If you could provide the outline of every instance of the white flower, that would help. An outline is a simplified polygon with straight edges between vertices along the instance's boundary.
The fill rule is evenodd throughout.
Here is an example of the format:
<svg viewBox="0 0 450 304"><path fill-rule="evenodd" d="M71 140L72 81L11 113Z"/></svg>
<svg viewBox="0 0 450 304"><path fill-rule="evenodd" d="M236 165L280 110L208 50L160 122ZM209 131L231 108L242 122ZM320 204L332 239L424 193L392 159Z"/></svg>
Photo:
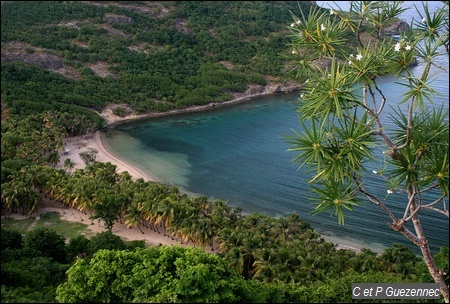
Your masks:
<svg viewBox="0 0 450 304"><path fill-rule="evenodd" d="M296 54L296 50L292 50L292 54Z"/></svg>
<svg viewBox="0 0 450 304"><path fill-rule="evenodd" d="M397 42L394 49L395 49L396 52L399 52L401 48L401 44L398 42Z"/></svg>
<svg viewBox="0 0 450 304"><path fill-rule="evenodd" d="M330 15L336 14L336 12L332 9L330 9Z"/></svg>
<svg viewBox="0 0 450 304"><path fill-rule="evenodd" d="M407 49L407 51L411 50L411 45L407 45L405 48L406 51Z"/></svg>
<svg viewBox="0 0 450 304"><path fill-rule="evenodd" d="M362 54L357 54L356 57L357 60L360 61L361 61L363 57Z"/></svg>
<svg viewBox="0 0 450 304"><path fill-rule="evenodd" d="M294 27L294 23L292 23L291 22L290 27Z"/></svg>
<svg viewBox="0 0 450 304"><path fill-rule="evenodd" d="M428 20L424 17L422 20L422 22L426 23L427 21Z"/></svg>
<svg viewBox="0 0 450 304"><path fill-rule="evenodd" d="M304 94L301 94L300 97L303 98L304 96Z"/></svg>
<svg viewBox="0 0 450 304"><path fill-rule="evenodd" d="M394 192L392 190L388 189L387 192L387 194L392 194Z"/></svg>
<svg viewBox="0 0 450 304"><path fill-rule="evenodd" d="M350 54L350 58L353 58L354 56L354 54Z"/></svg>
<svg viewBox="0 0 450 304"><path fill-rule="evenodd" d="M321 31L325 31L326 29L325 25L323 24L320 25Z"/></svg>
<svg viewBox="0 0 450 304"><path fill-rule="evenodd" d="M349 59L348 64L351 65L352 63L351 59L350 61Z"/></svg>
<svg viewBox="0 0 450 304"><path fill-rule="evenodd" d="M296 24L301 24L301 22L302 21L298 20L297 19Z"/></svg>
<svg viewBox="0 0 450 304"><path fill-rule="evenodd" d="M375 170L371 171L374 173L372 174L377 174L379 173Z"/></svg>

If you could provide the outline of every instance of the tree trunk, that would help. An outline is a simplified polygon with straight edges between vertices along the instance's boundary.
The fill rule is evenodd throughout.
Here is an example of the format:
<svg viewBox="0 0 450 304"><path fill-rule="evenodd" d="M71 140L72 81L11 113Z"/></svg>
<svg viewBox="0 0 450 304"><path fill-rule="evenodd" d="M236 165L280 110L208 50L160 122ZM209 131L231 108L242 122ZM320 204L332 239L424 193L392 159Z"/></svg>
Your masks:
<svg viewBox="0 0 450 304"><path fill-rule="evenodd" d="M142 234L145 234L141 228L139 222L138 225L137 225L139 229Z"/></svg>
<svg viewBox="0 0 450 304"><path fill-rule="evenodd" d="M430 273L435 283L439 285L440 290L445 302L445 303L449 303L449 288L446 284L443 275L436 265L435 261L433 257L426 238L423 231L421 223L419 218L418 213L414 213L416 210L416 201L414 187L411 183L408 187L408 198L412 198L410 207L410 211L413 215L412 220L413 224L418 240L416 243L419 247L422 253L422 255Z"/></svg>
<svg viewBox="0 0 450 304"><path fill-rule="evenodd" d="M427 243L426 244L426 245L420 247L423 256L426 264L432 277L436 284L438 284L442 295L444 298L445 303L449 303L449 289L444 280L442 271L437 268L434 258L433 258L430 250Z"/></svg>

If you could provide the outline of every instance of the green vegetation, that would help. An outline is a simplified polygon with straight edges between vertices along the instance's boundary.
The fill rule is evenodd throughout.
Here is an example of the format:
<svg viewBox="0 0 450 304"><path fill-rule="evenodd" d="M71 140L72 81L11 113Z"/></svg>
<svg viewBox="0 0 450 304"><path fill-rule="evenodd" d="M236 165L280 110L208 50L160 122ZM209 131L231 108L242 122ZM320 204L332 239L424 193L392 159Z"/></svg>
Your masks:
<svg viewBox="0 0 450 304"><path fill-rule="evenodd" d="M287 37L284 32L290 20L289 11L297 11L299 7L307 9L312 5L307 2L224 2L216 1L200 2L184 1L144 3L146 2L96 4L82 1L66 2L12 2L2 2L1 23L2 54L12 59L2 61L2 104L8 108L9 113L22 115L40 113L44 111L57 111L83 116L98 127L102 127L102 120L93 110L99 111L110 103L127 103L138 113L166 110L229 100L233 98L233 93L245 91L248 85L254 84L265 85L267 81L284 82L294 79L283 72L286 62L280 55L286 52ZM29 55L25 64L17 52ZM105 68L99 73L94 72L99 64Z"/></svg>
<svg viewBox="0 0 450 304"><path fill-rule="evenodd" d="M19 232L1 227L1 245L2 303L69 302L113 302L117 303L174 301L179 302L280 303L297 302L302 303L325 302L352 302L350 289L353 282L429 282L417 278L427 274L426 266L406 246L394 245L379 256L365 249L360 255L350 251L338 251L341 260L350 259L347 263L352 266L337 277L326 277L322 280L317 278L308 283L284 282L278 279L274 280L246 279L237 273L222 256L206 253L198 248L191 247L185 248L178 246L145 247L140 243L126 243L110 232L99 233L88 239L83 236L77 236L65 245L62 236L49 227L40 227L28 232L23 237ZM448 247L435 256L436 260L448 264ZM326 254L315 261L326 261ZM366 264L365 270L361 271L359 264ZM327 267L332 266L335 261L329 261ZM272 263L275 273L277 268L276 263ZM423 273L414 269L422 269ZM315 267L308 270L319 269Z"/></svg>
<svg viewBox="0 0 450 304"><path fill-rule="evenodd" d="M23 234L32 229L43 226L50 228L56 231L60 234L65 238L74 238L82 233L86 235L91 235L90 231L86 228L88 224L79 223L75 222L68 222L61 220L61 217L59 213L55 211L51 212L48 212L40 216L39 220L33 217L29 217L25 219L21 220L15 220L10 218L6 218L2 220L2 227L7 227L18 231Z"/></svg>
<svg viewBox="0 0 450 304"><path fill-rule="evenodd" d="M438 94L431 86L436 74L431 70L449 59L449 33L448 2L433 12L423 3L424 14L408 29L401 31L399 41L383 36L383 26L405 10L398 2L384 2L353 2L349 13L330 12L325 13L315 9L298 17L293 17L292 31L294 55L300 64L296 68L299 78L308 78L298 106L299 119L304 131L292 137L292 150L297 153L295 160L300 166L314 173L310 183L315 194L312 200L315 214L330 211L343 225L346 212L355 208L362 202L370 202L383 214L388 215L390 228L419 247L434 282L438 284L445 301L449 302L449 286L446 276L433 259L428 238L422 226L425 212L432 212L437 216L449 217L448 205L449 191L449 132L448 109L443 105L436 106L434 100ZM399 100L390 100L389 96L379 84L381 78L386 75L394 75L399 89L406 89ZM385 188L388 196L394 193L398 194L395 205L388 205L385 195L379 195L365 185L372 179L374 173L380 176L379 186ZM353 40L359 44L356 50L351 53L339 46L346 45L348 29L354 32ZM364 22L373 30L372 41L366 42L362 38ZM368 160L373 160L384 154L383 159L378 164L380 169L372 171L366 165ZM332 63L326 68L315 66L313 62L325 56ZM419 71L410 68L417 63L417 57L422 63ZM394 113L385 112L389 106L394 109Z"/></svg>
<svg viewBox="0 0 450 304"><path fill-rule="evenodd" d="M434 282L426 264L407 247L395 244L380 255L365 248L361 253L336 249L336 245L324 241L311 226L295 214L277 219L256 213L245 216L220 200L209 201L205 196L192 197L179 193L179 188L140 179L134 181L127 172L117 174L115 165L95 161L95 150L83 156L87 167L71 172L71 161L65 163L65 169L55 169L65 136L82 135L102 127L105 121L96 113L110 103L126 104L138 112L160 111L232 99L232 93L245 91L248 85L292 81L295 77L285 72L293 60L285 29L292 21L290 12L309 11L310 2L187 2L15 2L2 2L2 83L1 192L2 214L17 213L30 216L39 212L43 197L58 201L63 205L87 213L104 224L108 231L95 235L81 235L82 227L59 223L54 214L42 215L51 225L35 224L32 218L20 221L2 220L1 248L2 302L130 302L134 301L223 302L351 302L350 285L354 282ZM184 244L192 244L199 248L161 247L144 248L144 242L125 242L110 232L117 221L139 229L144 226ZM430 254L446 275L443 279L448 283L448 248L443 247L439 253ZM355 41L347 43L331 40L344 51L350 49ZM349 37L349 31L336 31L337 37ZM217 254L208 254L199 249L210 247ZM322 102L322 110L337 110ZM17 230L3 228L4 222Z"/></svg>
<svg viewBox="0 0 450 304"><path fill-rule="evenodd" d="M320 289L321 284L342 284L343 277L352 274L347 283L356 277L369 280L374 276L393 282L398 281L429 282L425 264L405 246L395 245L380 256L369 250L359 252L336 250L336 245L324 241L310 226L293 213L290 217L276 219L258 213L243 216L240 210L231 208L223 200L209 201L203 196L192 198L180 193L177 188L151 182L145 182L141 179L133 181L127 172L117 174L115 164L92 162L83 169L77 169L73 174L45 166L24 166L16 175L33 177L22 180L13 175L2 185L3 209L8 212L16 210L28 214L39 211L39 205L27 204L27 200L9 200L8 192L4 193L3 189L16 193L17 180L21 181L20 185L27 181L27 189L33 187L34 191L80 211L92 213L92 218L98 218L112 225L117 221L123 221L127 226L139 228L144 225L180 242L193 244L197 247L211 246L217 253L212 261L221 260L238 280L248 282L250 290L229 290L236 301L247 301L257 294L255 299L288 301L292 299L304 301L335 296ZM93 265L90 260L99 249L124 250L145 247L140 243L127 244L108 231L91 237L77 236L71 238L66 248L68 268L76 256L87 260L78 271L83 271ZM61 254L45 252L45 248L61 248L62 237L48 231L49 227L36 225L36 230L27 231L23 241L27 248L36 247L39 255L61 263ZM99 296L125 302L130 299L128 293L118 300L114 291L90 294L83 284L84 298L60 298L69 301L87 300L94 301ZM20 288L30 288L41 297L47 297L38 289L34 290L34 285L18 286L5 285L5 294L14 299L13 294L22 292ZM181 299L180 289L166 291L161 285L154 296ZM83 281L71 282L61 288L61 297L67 297L72 291L62 291L70 286L74 288ZM445 258L437 257L441 267L449 267ZM206 295L199 295L199 301L209 299ZM326 294L318 294L313 288L318 288ZM110 200L121 204L108 204ZM443 250L441 254L448 254L448 250ZM53 294L55 289L45 291ZM56 283L47 284L56 288ZM124 282L116 282L120 287ZM136 284L126 288L136 288ZM81 293L72 296L82 297ZM13 266L6 264L5 269Z"/></svg>

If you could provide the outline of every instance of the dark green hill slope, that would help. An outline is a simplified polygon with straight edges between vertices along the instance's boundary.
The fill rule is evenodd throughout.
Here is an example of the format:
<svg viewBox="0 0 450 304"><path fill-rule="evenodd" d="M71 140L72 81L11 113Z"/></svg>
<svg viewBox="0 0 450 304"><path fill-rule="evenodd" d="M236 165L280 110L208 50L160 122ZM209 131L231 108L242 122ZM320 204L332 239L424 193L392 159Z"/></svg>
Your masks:
<svg viewBox="0 0 450 304"><path fill-rule="evenodd" d="M92 110L100 110L110 103L127 103L138 113L159 111L233 99L233 93L243 92L251 85L263 85L274 82L285 82L291 80L285 70L286 63L281 54L287 54L288 25L292 20L290 11L297 13L300 9L309 10L310 2L272 1L164 1L158 2L144 1L108 2L104 1L24 2L2 2L1 17L2 67L2 109L7 109L9 113L24 114L37 113L47 110L56 110L84 115L101 125L101 120Z"/></svg>

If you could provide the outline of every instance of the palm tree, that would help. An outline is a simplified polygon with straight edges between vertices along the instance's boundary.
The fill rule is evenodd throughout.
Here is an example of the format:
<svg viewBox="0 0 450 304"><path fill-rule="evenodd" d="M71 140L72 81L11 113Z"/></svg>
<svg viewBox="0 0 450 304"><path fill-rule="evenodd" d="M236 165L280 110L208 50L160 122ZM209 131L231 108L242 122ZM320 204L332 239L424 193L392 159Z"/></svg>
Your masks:
<svg viewBox="0 0 450 304"><path fill-rule="evenodd" d="M183 244L183 235L182 231L184 223L187 217L187 211L186 211L188 206L186 202L186 200L190 200L190 198L185 195L181 197L177 204L175 204L174 208L174 212L170 223L168 227L168 232L170 233L173 238L174 236L177 240L179 239L181 244Z"/></svg>
<svg viewBox="0 0 450 304"><path fill-rule="evenodd" d="M19 189L16 189L10 181L9 183L5 183L1 185L1 191L2 207L11 212L15 212L19 206L19 200L20 198Z"/></svg>
<svg viewBox="0 0 450 304"><path fill-rule="evenodd" d="M75 163L72 162L71 158L66 158L64 161L64 167L69 173L74 167Z"/></svg>
<svg viewBox="0 0 450 304"><path fill-rule="evenodd" d="M142 213L139 207L136 203L134 203L127 207L125 218L125 224L128 228L137 227L138 227L142 234L144 234L140 226L142 219Z"/></svg>
<svg viewBox="0 0 450 304"><path fill-rule="evenodd" d="M274 278L278 278L279 274L278 268L278 264L276 260L277 253L274 248L266 248L260 251L259 251L257 255L253 264L254 269L254 273L253 278L255 279L259 279L266 282L272 282Z"/></svg>
<svg viewBox="0 0 450 304"><path fill-rule="evenodd" d="M243 234L236 229L226 228L219 231L217 238L218 243L220 252L224 254L224 258L229 264L231 268L235 270L237 274L242 275L244 270L245 252L244 247L244 238Z"/></svg>
<svg viewBox="0 0 450 304"><path fill-rule="evenodd" d="M142 191L142 185L144 185L143 181L141 182L133 182L131 175L126 171L119 175L116 185L118 188L118 192L122 194L123 199L122 201L123 203L120 209L119 221L122 225L122 217L124 216L127 209L130 205L133 198L135 194Z"/></svg>

